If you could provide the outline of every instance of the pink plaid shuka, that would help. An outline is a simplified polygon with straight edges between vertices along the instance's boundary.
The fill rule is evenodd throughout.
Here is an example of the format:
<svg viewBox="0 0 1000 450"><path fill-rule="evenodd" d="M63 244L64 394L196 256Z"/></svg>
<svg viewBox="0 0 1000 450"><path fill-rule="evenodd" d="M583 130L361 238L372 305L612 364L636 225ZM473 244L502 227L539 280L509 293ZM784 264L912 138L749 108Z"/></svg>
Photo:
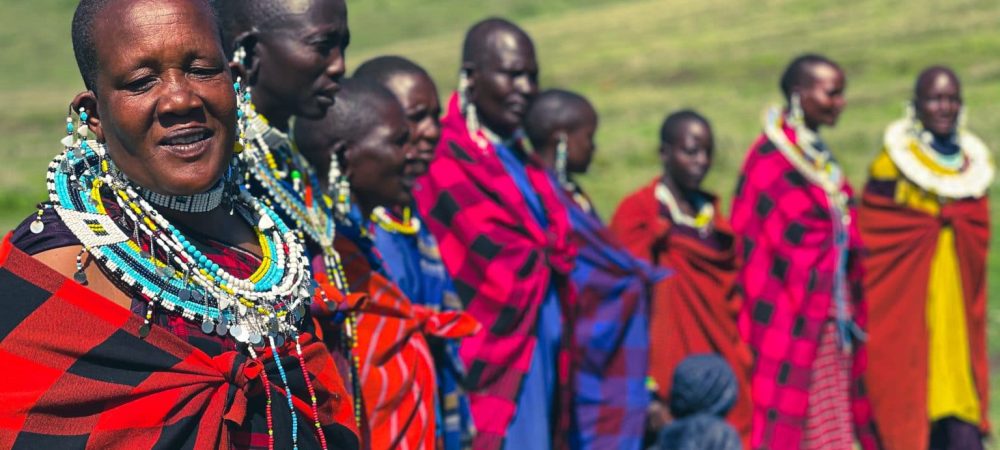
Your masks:
<svg viewBox="0 0 1000 450"><path fill-rule="evenodd" d="M732 208L732 229L744 237L742 245L745 263L737 280L745 298L739 319L740 332L755 353L751 385L754 405L751 441L753 449L792 450L802 447L810 398L809 394L822 330L831 317L836 258L833 227L827 197L823 190L806 179L764 134L758 138L748 152ZM854 342L850 372L850 405L855 435L865 450L879 448L879 441L872 418L872 412L861 377L866 367L866 350L861 342ZM851 221L849 229L848 301L856 323L862 328L866 327L867 313L862 290L861 242L852 198L849 205ZM795 134L789 127L783 126L785 135L795 145ZM853 192L845 180L840 189L850 198Z"/></svg>

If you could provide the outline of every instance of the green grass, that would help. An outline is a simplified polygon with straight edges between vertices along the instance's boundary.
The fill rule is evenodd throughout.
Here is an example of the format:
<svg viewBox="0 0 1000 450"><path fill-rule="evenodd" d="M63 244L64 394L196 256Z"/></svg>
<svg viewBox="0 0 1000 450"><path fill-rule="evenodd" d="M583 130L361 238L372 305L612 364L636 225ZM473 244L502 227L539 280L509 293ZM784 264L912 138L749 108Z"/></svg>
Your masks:
<svg viewBox="0 0 1000 450"><path fill-rule="evenodd" d="M630 2L609 0L497 0L488 2L464 0L363 0L348 4L353 43L347 55L350 69L372 56L388 53L406 55L429 69L444 96L455 85L462 34L474 21L494 14L516 19L536 40L544 87L562 87L580 91L591 99L601 115L596 162L583 182L605 216L609 216L619 200L658 173L656 129L667 112L681 107L696 107L713 121L717 146L715 165L705 185L728 200L747 146L759 131L761 110L778 99L777 78L790 57L805 51L822 52L841 62L848 75L848 107L838 127L824 132L856 186L864 182L866 167L878 149L884 125L901 115L915 75L924 66L937 63L952 65L962 76L970 126L990 145L1000 148L1000 34L994 30L1000 19L1000 3L990 0L843 1L835 2L781 0L683 0ZM5 0L0 6L0 98L5 102L0 111L0 228L8 228L25 216L44 195L44 166L58 148L66 105L81 86L69 42L69 26L74 0ZM990 251L990 286L1000 286L1000 252ZM990 340L996 367L1000 367L1000 326L990 326ZM990 294L991 323L1000 324L1000 288ZM992 214L995 236L1000 222L1000 189L994 185ZM994 402L992 417L1000 420L1000 402Z"/></svg>

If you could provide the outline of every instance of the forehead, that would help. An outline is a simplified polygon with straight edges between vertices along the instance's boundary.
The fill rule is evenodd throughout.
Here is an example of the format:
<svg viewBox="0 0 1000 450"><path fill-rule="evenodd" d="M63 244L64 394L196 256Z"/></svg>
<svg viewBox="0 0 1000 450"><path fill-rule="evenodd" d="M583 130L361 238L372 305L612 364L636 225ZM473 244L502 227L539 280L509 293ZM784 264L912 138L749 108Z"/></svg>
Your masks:
<svg viewBox="0 0 1000 450"><path fill-rule="evenodd" d="M305 34L321 31L327 31L347 29L347 14L346 5L343 0L284 0L275 2L281 9L270 20L273 27L272 31L295 32ZM266 28L267 24L262 25Z"/></svg>
<svg viewBox="0 0 1000 450"><path fill-rule="evenodd" d="M211 10L204 2L193 0L171 0L159 1L142 0L113 2L95 22L94 39L98 56L102 63L102 68L106 64L111 68L151 63L173 53L221 52L221 44L216 21Z"/></svg>
<svg viewBox="0 0 1000 450"><path fill-rule="evenodd" d="M950 74L944 71L940 71L924 79L920 84L918 94L922 96L930 96L934 95L958 93L960 88L958 80Z"/></svg>
<svg viewBox="0 0 1000 450"><path fill-rule="evenodd" d="M427 76L421 73L409 72L397 72L390 77L385 84L397 97L418 96L436 96L436 89L431 79Z"/></svg>
<svg viewBox="0 0 1000 450"><path fill-rule="evenodd" d="M824 63L821 63L813 65L807 69L810 81L814 84L824 85L841 84L844 82L844 74L838 67Z"/></svg>

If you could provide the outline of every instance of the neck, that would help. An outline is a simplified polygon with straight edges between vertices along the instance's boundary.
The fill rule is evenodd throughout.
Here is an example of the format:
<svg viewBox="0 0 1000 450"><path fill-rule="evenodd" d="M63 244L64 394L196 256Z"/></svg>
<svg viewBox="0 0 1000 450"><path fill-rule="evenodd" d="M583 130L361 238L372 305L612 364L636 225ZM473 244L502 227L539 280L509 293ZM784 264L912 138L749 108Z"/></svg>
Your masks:
<svg viewBox="0 0 1000 450"><path fill-rule="evenodd" d="M663 183L671 194L679 207L685 214L692 215L695 213L694 208L688 199L692 191L683 188L675 182L672 177L665 173L662 178Z"/></svg>
<svg viewBox="0 0 1000 450"><path fill-rule="evenodd" d="M257 113L263 115L267 120L269 125L285 133L288 133L290 115L277 106L275 102L271 101L271 97L264 95L260 95L258 91L252 91L252 101Z"/></svg>
<svg viewBox="0 0 1000 450"><path fill-rule="evenodd" d="M556 170L556 152L554 147L543 147L535 149L535 154L538 156L540 161L545 168L549 170ZM568 172L566 176L569 176Z"/></svg>

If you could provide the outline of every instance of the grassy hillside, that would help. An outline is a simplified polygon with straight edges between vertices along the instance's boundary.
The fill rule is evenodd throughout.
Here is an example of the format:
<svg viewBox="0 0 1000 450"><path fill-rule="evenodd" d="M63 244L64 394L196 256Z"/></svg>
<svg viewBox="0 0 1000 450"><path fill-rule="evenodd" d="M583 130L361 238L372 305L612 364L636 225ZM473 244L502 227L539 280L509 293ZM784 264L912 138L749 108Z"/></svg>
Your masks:
<svg viewBox="0 0 1000 450"><path fill-rule="evenodd" d="M651 1L574 0L500 0L481 2L465 0L367 0L348 2L353 43L347 55L350 69L372 56L390 53L406 55L429 68L444 96L455 85L461 37L470 23L492 14L517 19L535 39L540 59L543 86L575 89L590 97L601 115L596 163L582 182L608 217L619 199L654 176L659 170L655 154L657 126L667 112L682 107L695 107L713 120L718 154L706 186L729 198L745 149L757 133L763 106L778 100L777 78L790 57L807 50L825 53L843 64L848 76L848 107L838 127L824 133L856 185L864 182L866 166L878 148L883 126L901 115L916 73L927 64L951 64L963 78L969 125L994 147L1000 146L1000 34L994 30L1000 19L1000 3L990 0L912 1L852 0L837 2L778 0L673 0ZM0 4L0 98L5 99L0 118L0 228L7 228L29 213L44 194L44 165L58 148L66 105L80 86L69 42L69 24L74 0L6 0ZM1000 324L1000 251L990 251L992 324ZM1000 356L1000 326L990 327L994 354ZM1000 209L993 205L994 234L1000 221ZM994 186L993 199L1000 199L1000 190Z"/></svg>

